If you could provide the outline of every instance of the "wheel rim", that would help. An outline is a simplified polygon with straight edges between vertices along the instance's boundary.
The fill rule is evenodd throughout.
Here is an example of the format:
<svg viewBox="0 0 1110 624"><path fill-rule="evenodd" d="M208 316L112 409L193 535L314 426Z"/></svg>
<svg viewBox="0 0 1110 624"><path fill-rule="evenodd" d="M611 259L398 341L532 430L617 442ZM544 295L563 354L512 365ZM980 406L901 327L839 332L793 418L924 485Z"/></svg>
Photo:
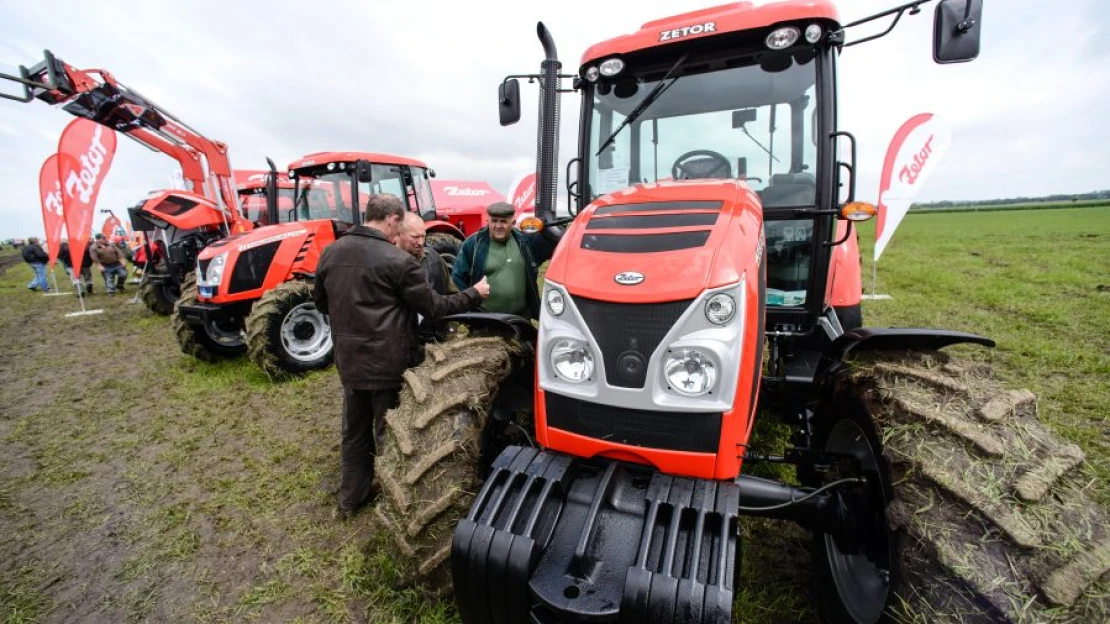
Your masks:
<svg viewBox="0 0 1110 624"><path fill-rule="evenodd" d="M876 563L868 558L864 552L857 554L844 554L831 535L824 535L824 543L830 571L838 593L845 609L855 622L871 624L879 621L887 602L889 590L889 565ZM865 433L856 421L844 419L834 424L825 448L830 451L848 453L857 458L863 471L879 474L877 455ZM879 551L887 552L891 537L885 528L872 533L872 539L883 540Z"/></svg>
<svg viewBox="0 0 1110 624"><path fill-rule="evenodd" d="M317 310L315 304L306 302L295 306L283 319L281 330L282 347L291 358L301 362L309 362L317 360L326 355L332 348L332 341L329 320Z"/></svg>

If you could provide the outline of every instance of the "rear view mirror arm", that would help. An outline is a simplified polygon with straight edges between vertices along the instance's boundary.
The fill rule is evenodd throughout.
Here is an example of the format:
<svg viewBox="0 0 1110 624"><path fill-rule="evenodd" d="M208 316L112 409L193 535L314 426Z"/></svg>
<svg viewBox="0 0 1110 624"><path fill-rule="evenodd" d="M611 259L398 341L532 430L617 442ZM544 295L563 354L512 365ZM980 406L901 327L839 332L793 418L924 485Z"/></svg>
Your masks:
<svg viewBox="0 0 1110 624"><path fill-rule="evenodd" d="M852 22L845 25L838 31L834 33L830 33L830 37L836 36L842 41L845 29L863 24L892 15L896 16L887 29L880 33L842 44L842 47L848 47L880 38L890 33L897 25L905 11L909 10L911 15L915 15L920 12L920 6L932 0L916 0Z"/></svg>

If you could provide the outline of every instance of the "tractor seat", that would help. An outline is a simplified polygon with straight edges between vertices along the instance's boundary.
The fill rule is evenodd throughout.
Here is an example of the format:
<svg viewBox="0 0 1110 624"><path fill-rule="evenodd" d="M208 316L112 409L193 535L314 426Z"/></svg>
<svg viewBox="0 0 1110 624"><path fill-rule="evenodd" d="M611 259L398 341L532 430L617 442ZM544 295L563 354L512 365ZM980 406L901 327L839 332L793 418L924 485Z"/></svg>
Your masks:
<svg viewBox="0 0 1110 624"><path fill-rule="evenodd" d="M783 207L811 205L815 202L816 182L813 174L804 173L797 173L775 174L771 176L769 186L758 193L765 207Z"/></svg>

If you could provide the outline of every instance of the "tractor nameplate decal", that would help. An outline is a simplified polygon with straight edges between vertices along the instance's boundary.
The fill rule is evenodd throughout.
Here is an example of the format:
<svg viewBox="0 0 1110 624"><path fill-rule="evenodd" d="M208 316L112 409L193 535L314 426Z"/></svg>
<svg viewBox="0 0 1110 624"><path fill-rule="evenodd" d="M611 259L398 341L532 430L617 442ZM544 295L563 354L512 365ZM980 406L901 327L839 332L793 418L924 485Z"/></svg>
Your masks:
<svg viewBox="0 0 1110 624"><path fill-rule="evenodd" d="M659 42L668 41L695 35L716 32L716 26L715 22L707 22L707 23L684 27L677 29L662 31L659 34Z"/></svg>
<svg viewBox="0 0 1110 624"><path fill-rule="evenodd" d="M624 285L636 285L642 283L645 278L643 274L636 272L621 272L614 276L614 279L617 284Z"/></svg>
<svg viewBox="0 0 1110 624"><path fill-rule="evenodd" d="M260 240L245 244L238 247L238 251L241 252L261 246L270 243L302 235L306 233L306 228L292 231L279 234L261 239Z"/></svg>

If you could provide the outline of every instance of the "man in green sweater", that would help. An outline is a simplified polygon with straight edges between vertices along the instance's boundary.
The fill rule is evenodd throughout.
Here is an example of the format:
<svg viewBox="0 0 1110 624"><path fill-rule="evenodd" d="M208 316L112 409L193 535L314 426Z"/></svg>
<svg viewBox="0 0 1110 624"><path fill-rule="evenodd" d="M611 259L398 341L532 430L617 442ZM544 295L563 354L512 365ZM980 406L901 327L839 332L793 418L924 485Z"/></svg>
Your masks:
<svg viewBox="0 0 1110 624"><path fill-rule="evenodd" d="M539 318L539 298L537 275L539 265L551 257L554 248L538 234L526 235L513 229L514 208L510 203L498 202L488 206L489 225L467 238L461 246L452 271L452 280L460 291L476 283L485 275L490 285L490 296L482 302L481 311L513 314L533 319Z"/></svg>

